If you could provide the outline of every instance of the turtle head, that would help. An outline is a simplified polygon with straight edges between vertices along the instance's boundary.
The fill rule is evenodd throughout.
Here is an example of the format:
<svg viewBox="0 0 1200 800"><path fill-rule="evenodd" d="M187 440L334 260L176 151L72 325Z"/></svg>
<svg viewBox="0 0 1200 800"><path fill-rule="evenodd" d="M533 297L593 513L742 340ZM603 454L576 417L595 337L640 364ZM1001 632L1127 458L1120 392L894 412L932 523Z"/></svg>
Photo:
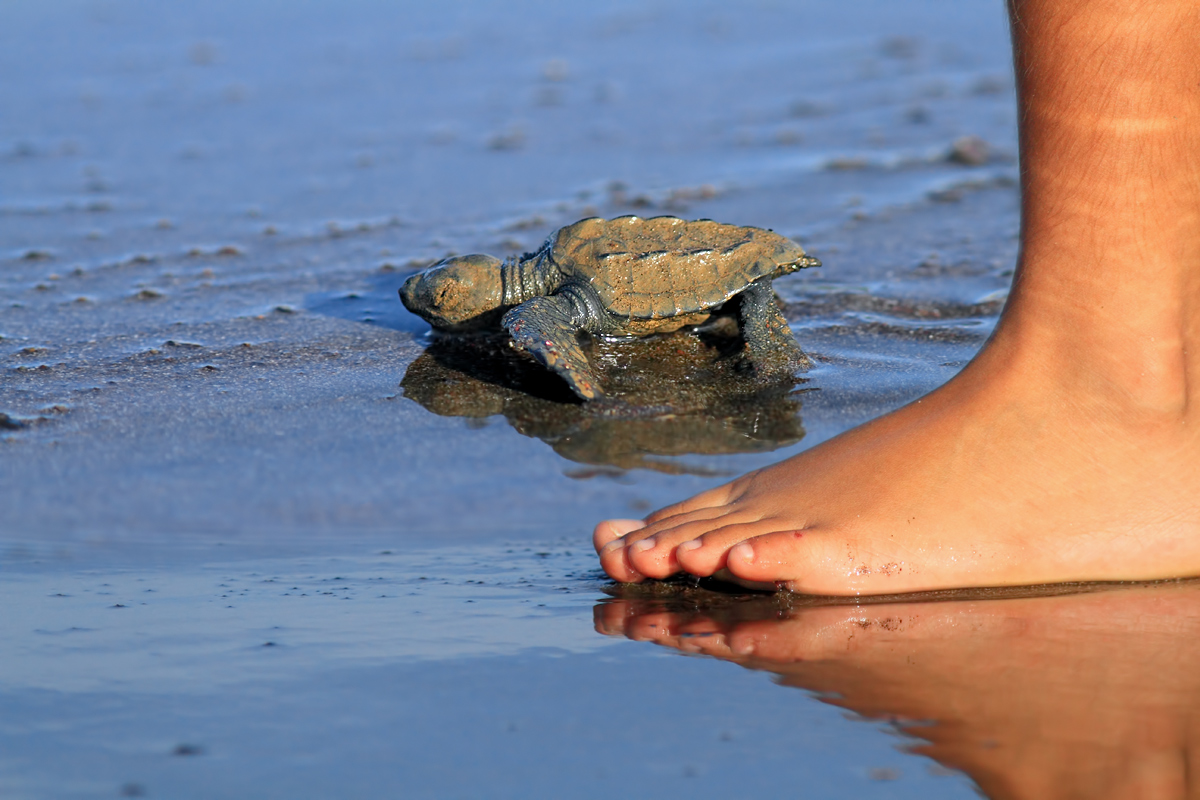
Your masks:
<svg viewBox="0 0 1200 800"><path fill-rule="evenodd" d="M402 302L409 310L425 319L436 329L447 331L464 331L483 327L489 323L503 304L503 286L500 260L488 255L474 254L448 258L410 277L399 291Z"/></svg>

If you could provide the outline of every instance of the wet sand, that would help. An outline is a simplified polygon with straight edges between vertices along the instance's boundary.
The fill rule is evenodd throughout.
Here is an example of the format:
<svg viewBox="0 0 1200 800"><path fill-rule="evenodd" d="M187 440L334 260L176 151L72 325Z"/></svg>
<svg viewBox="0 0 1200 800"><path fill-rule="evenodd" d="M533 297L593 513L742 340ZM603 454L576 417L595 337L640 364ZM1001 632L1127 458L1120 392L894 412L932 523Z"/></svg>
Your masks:
<svg viewBox="0 0 1200 800"><path fill-rule="evenodd" d="M896 748L889 733L713 660L682 659L592 632L592 609L610 590L586 542L595 519L640 513L801 449L920 395L955 374L989 335L1011 277L1017 221L1014 109L1002 9L990 2L748 4L620 3L575 8L546 2L425 4L218 2L201 5L97 0L56 4L10 3L0 14L0 584L5 600L0 685L0 793L10 797L215 796L587 796L740 795L805 785L810 796L969 797L970 784ZM669 214L769 227L800 241L826 265L775 282L800 343L815 364L792 385L749 387L728 371L719 343L688 337L597 352L614 379L661 402L662 386L622 366L658 363L687 389L667 397L681 412L666 421L611 419L588 413L535 373L489 367L498 352L437 343L395 297L410 272L451 252L521 253L583 215Z"/></svg>

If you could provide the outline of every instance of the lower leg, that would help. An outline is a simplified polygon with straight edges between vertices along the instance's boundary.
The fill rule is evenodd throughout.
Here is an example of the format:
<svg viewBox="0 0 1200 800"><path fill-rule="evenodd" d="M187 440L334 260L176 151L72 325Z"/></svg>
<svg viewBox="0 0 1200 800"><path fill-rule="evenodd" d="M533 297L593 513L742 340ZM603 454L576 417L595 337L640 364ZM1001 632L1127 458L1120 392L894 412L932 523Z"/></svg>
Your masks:
<svg viewBox="0 0 1200 800"><path fill-rule="evenodd" d="M595 539L605 570L618 581L662 577L680 570L704 576L722 570L745 582L782 582L795 590L833 593L870 593L1067 580L1156 578L1200 572L1200 245L1200 63L1193 50L1200 37L1200 8L1188 0L1163 0L1130 6L1115 0L1014 0L1012 14L1022 150L1022 251L1011 297L993 339L959 377L923 399L777 465L651 515L647 525L619 521L598 525Z"/></svg>
<svg viewBox="0 0 1200 800"><path fill-rule="evenodd" d="M1032 349L1060 379L1115 392L1150 411L1183 412L1179 403L1200 388L1200 342L1200 99L1200 65L1195 48L1200 39L1200 8L1188 0L1159 0L1131 6L1118 0L1017 0L1011 12L1020 112L1023 211L1021 263L1002 324L1010 329L999 342ZM1088 359L1078 359L1080 343L1087 347Z"/></svg>

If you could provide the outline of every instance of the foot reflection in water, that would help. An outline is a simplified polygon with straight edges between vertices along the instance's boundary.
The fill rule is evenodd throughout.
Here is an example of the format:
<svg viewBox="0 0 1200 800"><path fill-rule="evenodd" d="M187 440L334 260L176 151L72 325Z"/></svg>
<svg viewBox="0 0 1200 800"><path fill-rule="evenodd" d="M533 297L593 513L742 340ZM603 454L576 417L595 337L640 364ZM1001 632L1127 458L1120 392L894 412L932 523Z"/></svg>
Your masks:
<svg viewBox="0 0 1200 800"><path fill-rule="evenodd" d="M519 433L542 439L563 457L580 463L625 469L644 468L674 473L705 471L669 458L687 454L721 454L770 451L797 442L804 436L796 381L791 376L760 378L740 356L741 339L717 329L704 334L682 333L631 341L593 341L588 357L616 406L581 403L563 382L524 354L512 350L501 337L449 337L438 339L409 367L401 384L405 396L438 415L478 418L502 414Z"/></svg>
<svg viewBox="0 0 1200 800"><path fill-rule="evenodd" d="M736 662L747 668L777 673L781 684L821 693L821 699L869 718L889 720L922 743L911 749L968 774L988 798L1192 798L1200 793L1200 774L1191 768L1200 761L1200 581L1087 589L1080 593L1035 597L1000 591L1000 599L951 599L845 605L785 596L696 598L701 589L654 597L645 589L595 606L597 631Z"/></svg>

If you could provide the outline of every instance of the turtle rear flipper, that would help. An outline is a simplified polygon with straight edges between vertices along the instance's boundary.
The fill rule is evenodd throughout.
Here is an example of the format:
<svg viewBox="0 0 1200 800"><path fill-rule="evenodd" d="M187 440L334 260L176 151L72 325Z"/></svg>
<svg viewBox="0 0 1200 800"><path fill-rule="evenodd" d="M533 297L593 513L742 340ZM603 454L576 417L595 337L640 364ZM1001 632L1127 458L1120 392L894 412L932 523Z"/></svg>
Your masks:
<svg viewBox="0 0 1200 800"><path fill-rule="evenodd" d="M544 365L561 376L578 396L586 400L594 400L604 395L577 340L580 328L574 317L574 307L564 295L536 297L510 310L503 318L502 325L508 330L517 346L531 353Z"/></svg>
<svg viewBox="0 0 1200 800"><path fill-rule="evenodd" d="M751 284L741 294L740 315L741 331L746 344L746 354L756 367L768 372L793 371L811 366L811 361L800 348L785 318L776 303L776 296L769 279L761 279Z"/></svg>

